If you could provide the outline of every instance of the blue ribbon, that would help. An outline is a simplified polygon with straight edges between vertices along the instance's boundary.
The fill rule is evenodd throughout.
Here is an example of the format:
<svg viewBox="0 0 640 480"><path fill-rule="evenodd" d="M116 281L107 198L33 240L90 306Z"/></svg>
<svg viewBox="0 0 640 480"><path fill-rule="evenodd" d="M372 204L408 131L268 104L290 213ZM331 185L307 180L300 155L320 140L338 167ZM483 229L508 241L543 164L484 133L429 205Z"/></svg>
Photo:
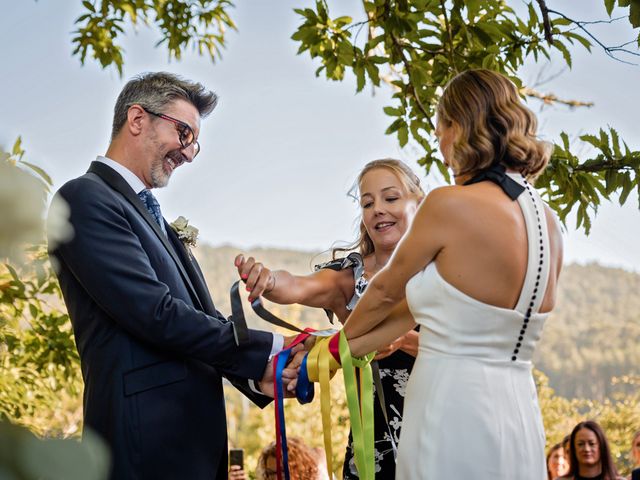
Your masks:
<svg viewBox="0 0 640 480"><path fill-rule="evenodd" d="M300 367L298 378L296 386L296 396L300 404L304 404L312 402L314 398L314 383L309 380L307 369L307 360L308 354L305 354Z"/></svg>

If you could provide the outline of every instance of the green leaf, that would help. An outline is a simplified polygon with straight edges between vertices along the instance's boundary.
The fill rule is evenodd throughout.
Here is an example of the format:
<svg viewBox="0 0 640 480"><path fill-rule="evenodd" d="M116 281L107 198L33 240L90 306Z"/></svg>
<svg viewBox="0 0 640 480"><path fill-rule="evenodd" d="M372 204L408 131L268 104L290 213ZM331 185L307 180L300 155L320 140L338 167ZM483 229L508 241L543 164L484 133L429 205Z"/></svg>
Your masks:
<svg viewBox="0 0 640 480"><path fill-rule="evenodd" d="M22 142L21 136L18 136L18 137L14 143L12 150L12 155L15 156L21 156L24 152L24 151L21 146Z"/></svg>
<svg viewBox="0 0 640 480"><path fill-rule="evenodd" d="M401 118L399 118L392 122L390 126L386 129L385 134L390 134L395 132L399 129L400 129L403 124L405 124L404 120Z"/></svg>
<svg viewBox="0 0 640 480"><path fill-rule="evenodd" d="M565 32L562 34L566 37L571 38L578 41L580 43L587 49L587 51L591 52L591 47L592 45L590 41L586 38L574 32Z"/></svg>
<svg viewBox="0 0 640 480"><path fill-rule="evenodd" d="M383 108L384 113L390 116L395 116L395 117L403 115L403 109L400 107L394 107L388 106Z"/></svg>
<svg viewBox="0 0 640 480"><path fill-rule="evenodd" d="M356 77L357 82L356 91L359 92L363 89L366 83L365 71L363 66L361 64L354 66L353 70Z"/></svg>
<svg viewBox="0 0 640 480"><path fill-rule="evenodd" d="M630 12L629 19L634 29L640 27L640 1L636 0L631 0L630 8Z"/></svg>
<svg viewBox="0 0 640 480"><path fill-rule="evenodd" d="M557 48L562 54L564 58L565 61L570 68L572 67L572 60L571 55L569 51L565 45L561 42L561 41L557 40L553 43L553 46Z"/></svg>
<svg viewBox="0 0 640 480"><path fill-rule="evenodd" d="M622 156L621 150L620 149L619 136L616 130L612 128L610 128L611 139L611 143L613 148L614 155L618 158Z"/></svg>
<svg viewBox="0 0 640 480"><path fill-rule="evenodd" d="M606 191L607 195L611 194L618 187L619 177L617 170L611 168L606 171L605 176Z"/></svg>
<svg viewBox="0 0 640 480"><path fill-rule="evenodd" d="M617 0L605 0L605 5L608 16L611 17L612 12L615 5L615 1Z"/></svg>
<svg viewBox="0 0 640 480"><path fill-rule="evenodd" d="M579 137L581 140L586 142L599 149L601 146L601 142L599 138L593 135L587 134L586 134ZM565 149L568 149L568 147L565 143Z"/></svg>
<svg viewBox="0 0 640 480"><path fill-rule="evenodd" d="M15 282L21 285L23 285L23 284L18 275L17 272L14 267L7 263L4 263L5 267L9 270L11 276Z"/></svg>
<svg viewBox="0 0 640 480"><path fill-rule="evenodd" d="M345 25L352 23L352 18L348 16L342 16L333 20L333 23L339 28L343 27Z"/></svg>
<svg viewBox="0 0 640 480"><path fill-rule="evenodd" d="M399 128L398 133L398 138L400 147L404 147L407 144L408 140L408 129L406 123L401 127Z"/></svg>
<svg viewBox="0 0 640 480"><path fill-rule="evenodd" d="M93 13L97 13L96 12L94 5L89 2L90 1L84 0L82 3L85 8Z"/></svg>

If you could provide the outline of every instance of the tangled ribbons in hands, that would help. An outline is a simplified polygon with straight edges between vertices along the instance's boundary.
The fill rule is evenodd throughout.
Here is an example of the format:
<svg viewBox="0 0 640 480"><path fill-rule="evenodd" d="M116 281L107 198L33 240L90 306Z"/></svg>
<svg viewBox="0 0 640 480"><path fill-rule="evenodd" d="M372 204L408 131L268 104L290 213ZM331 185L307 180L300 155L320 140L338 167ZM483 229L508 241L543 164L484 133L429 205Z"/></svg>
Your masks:
<svg viewBox="0 0 640 480"><path fill-rule="evenodd" d="M275 383L274 388L275 418L276 440L276 470L278 480L282 479L283 469L285 480L289 480L290 476L288 465L288 450L287 446L283 399L284 397L284 390L282 377L282 373L288 362L294 347L303 342L315 331L308 328L306 332L300 333L288 347L275 355L273 363L273 375ZM313 397L313 391L311 391L311 400Z"/></svg>
<svg viewBox="0 0 640 480"><path fill-rule="evenodd" d="M341 331L330 337L318 339L312 349L306 356L306 373L310 381L319 382L321 391L321 409L325 449L328 471L333 472L331 434L331 406L329 381L335 373L337 369L342 368L353 439L354 460L361 480L373 480L375 471L374 452L373 383L371 365L375 352L363 358L352 357L345 334ZM302 366L300 376L304 375ZM355 374L358 368L359 375Z"/></svg>
<svg viewBox="0 0 640 480"><path fill-rule="evenodd" d="M252 301L252 308L259 316L270 323L299 332L295 340L275 356L273 364L275 384L274 392L276 436L276 460L278 480L290 480L283 399L284 393L282 373L291 357L292 349L312 336L317 337L314 347L303 357L296 386L296 397L301 404L312 402L314 395L314 382L320 383L320 399L325 451L328 471L333 473L331 433L331 406L330 381L338 370L342 368L353 437L354 460L361 480L373 480L375 475L374 448L373 382L371 365L375 352L361 358L352 357L346 337L342 331L329 330L317 331L310 329L303 330L277 317L266 310L259 299ZM242 340L249 337L239 295L238 281L231 288L232 320L238 343L242 345ZM356 376L356 368L360 374Z"/></svg>

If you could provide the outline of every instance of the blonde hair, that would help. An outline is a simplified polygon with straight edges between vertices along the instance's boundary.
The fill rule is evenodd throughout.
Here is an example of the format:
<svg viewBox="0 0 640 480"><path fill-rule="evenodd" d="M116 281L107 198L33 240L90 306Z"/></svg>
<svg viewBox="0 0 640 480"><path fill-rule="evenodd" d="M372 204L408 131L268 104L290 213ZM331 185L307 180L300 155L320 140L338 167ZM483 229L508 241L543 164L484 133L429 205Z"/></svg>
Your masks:
<svg viewBox="0 0 640 480"><path fill-rule="evenodd" d="M460 135L453 146L453 162L458 170L456 174L472 174L498 163L520 172L532 182L545 169L551 154L551 147L549 143L538 140L536 136L537 122L535 115L521 102L516 86L506 77L490 70L477 69L463 72L454 77L445 88L437 108L438 121L443 121L448 126L455 122L460 128Z"/></svg>
<svg viewBox="0 0 640 480"><path fill-rule="evenodd" d="M317 480L319 476L318 458L316 452L306 445L300 438L295 437L291 437L287 439L289 469L291 480ZM276 458L276 442L274 441L265 447L259 456L256 471L256 478L259 480L264 480L268 478L266 475L266 464L269 457Z"/></svg>
<svg viewBox="0 0 640 480"><path fill-rule="evenodd" d="M359 199L360 188L365 175L369 172L375 169L386 169L392 172L399 180L408 192L416 197L419 201L424 198L425 194L420 184L420 180L416 174L404 163L398 160L389 158L370 161L363 168L357 178L356 183L349 193L355 198ZM362 219L360 219L358 238L352 243L344 247L337 247L332 249L332 255L335 260L337 252L346 252L357 250L364 257L370 255L375 252L375 247L367 231Z"/></svg>

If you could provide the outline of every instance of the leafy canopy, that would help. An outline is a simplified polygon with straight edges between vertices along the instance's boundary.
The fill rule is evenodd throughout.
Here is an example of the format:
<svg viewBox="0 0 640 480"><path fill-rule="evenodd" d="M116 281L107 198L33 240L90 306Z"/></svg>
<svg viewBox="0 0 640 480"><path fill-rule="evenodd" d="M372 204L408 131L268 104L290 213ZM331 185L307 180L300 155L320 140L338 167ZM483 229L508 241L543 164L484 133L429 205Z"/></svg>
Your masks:
<svg viewBox="0 0 640 480"><path fill-rule="evenodd" d="M541 96L524 84L518 76L519 69L529 57L539 64L549 61L552 52L557 51L568 67L572 67L572 52L577 48L591 49L595 44L613 58L622 53L640 56L639 52L626 49L626 45L607 48L588 29L588 23L569 18L544 0L531 1L517 11L504 0L362 0L358 20L348 16L332 17L326 0L317 0L312 7L295 9L302 21L291 38L299 44L299 53L304 53L321 63L316 73L334 81L343 81L347 72L354 74L358 93L369 83L375 88L385 83L393 90L392 104L383 109L391 118L386 133L395 135L400 146L415 145L418 151L417 160L428 173L434 166L448 179L447 169L437 157L433 139L435 111L443 86L459 72L473 68L489 68L509 76L525 95ZM122 74L123 52L117 42L130 22L134 27L140 22L157 26L161 37L157 44L166 46L170 57L180 58L184 49L190 46L214 60L220 56L228 28L236 29L228 12L234 5L226 0L84 0L85 12L76 21L78 28L73 39L76 54L84 64L88 53L104 67L114 65ZM564 223L572 210L577 210L577 226L590 231L591 219L602 201L617 193L620 204L625 204L634 188L640 204L640 152L630 149L613 127L607 127L578 138L593 154L577 155L565 131L556 142L549 167L537 183ZM611 18L615 8L628 8L628 20L634 28L640 27L640 0L604 0L602 15ZM543 101L554 102L555 98L544 96ZM634 46L640 46L640 34ZM576 106L582 102L564 102Z"/></svg>

